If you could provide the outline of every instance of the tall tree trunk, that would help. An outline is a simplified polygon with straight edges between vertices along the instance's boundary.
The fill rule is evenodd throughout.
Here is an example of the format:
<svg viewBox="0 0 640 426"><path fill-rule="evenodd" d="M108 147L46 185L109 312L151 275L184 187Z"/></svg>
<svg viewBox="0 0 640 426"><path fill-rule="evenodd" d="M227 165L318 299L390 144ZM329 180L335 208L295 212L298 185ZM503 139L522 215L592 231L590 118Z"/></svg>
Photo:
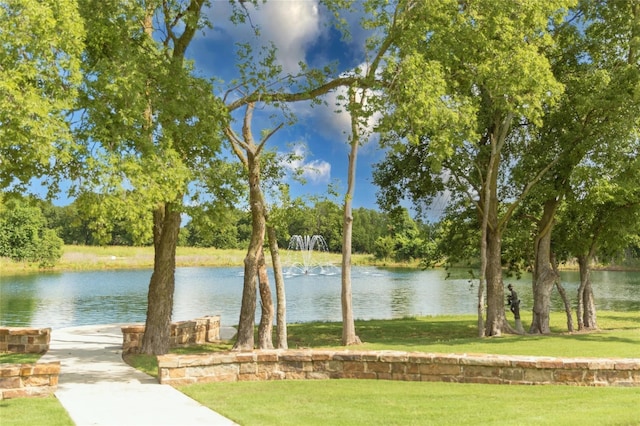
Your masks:
<svg viewBox="0 0 640 426"><path fill-rule="evenodd" d="M480 257L481 263L480 270L479 283L477 297L477 317L478 337L486 337L484 317L485 308L487 263L488 258L487 253L487 245L489 222L489 201L491 197L491 189L490 185L491 179L491 174L493 170L493 162L497 161L494 156L495 150L492 145L492 157L488 168L489 174L484 182L484 187L480 197L479 210L481 214L481 236Z"/></svg>
<svg viewBox="0 0 640 426"><path fill-rule="evenodd" d="M158 355L167 353L169 349L170 330L175 284L175 262L176 250L181 222L181 215L178 209L182 196L177 196L173 203L166 203L158 206L153 213L154 229L154 268L149 286L147 312L145 332L141 346L141 353ZM173 40L172 62L170 66L180 70L183 66L185 52L199 26L201 9L204 4L204 0L192 0L186 8L190 15L188 19L180 21L184 23L181 36ZM153 39L153 20L158 4L151 2L147 2L145 16L142 24L144 33L149 39ZM153 107L149 94L151 82L147 80L146 95L149 100L144 114L150 146L153 146L154 139L153 132ZM172 25L178 25L176 20Z"/></svg>
<svg viewBox="0 0 640 426"><path fill-rule="evenodd" d="M486 336L499 336L505 333L516 333L507 320L505 313L505 304L504 287L502 277L501 252L501 235L489 227L487 234L487 267L486 271L487 299L485 333Z"/></svg>
<svg viewBox="0 0 640 426"><path fill-rule="evenodd" d="M534 298L532 323L529 332L533 334L550 334L550 329L549 320L551 305L551 294L554 286L559 277L556 273L555 269L551 262L552 258L551 245L551 236L555 213L559 204L558 200L555 199L546 201L543 208L543 214L538 225L538 230L534 244L535 256L535 261L533 275L533 294Z"/></svg>
<svg viewBox="0 0 640 426"><path fill-rule="evenodd" d="M342 345L351 345L360 344L361 342L355 331L355 323L353 314L351 276L351 235L353 218L351 214L351 200L347 197L344 210L343 237L342 260L341 264L342 268L341 282L342 286L341 296L343 328L342 331Z"/></svg>
<svg viewBox="0 0 640 426"><path fill-rule="evenodd" d="M282 267L279 253L279 249L275 230L273 226L267 226L267 234L271 255L275 281L277 310L276 314L277 332L277 347L280 349L288 349L286 314L286 301L285 288Z"/></svg>
<svg viewBox="0 0 640 426"><path fill-rule="evenodd" d="M273 301L271 293L266 265L266 260L264 254L264 249L262 249L258 263L259 290L261 301L261 317L258 330L259 346L260 349L273 349L272 336L274 312Z"/></svg>
<svg viewBox="0 0 640 426"><path fill-rule="evenodd" d="M252 135L251 124L255 103L249 103L245 112L242 130L242 139L229 127L225 128L225 133L229 139L233 150L246 168L248 173L249 189L249 199L252 222L252 231L248 251L244 261L244 281L242 301L237 337L233 350L242 351L253 350L254 345L256 298L256 280L259 274L260 262L265 265L263 249L265 236L267 212L266 205L260 184L261 175L260 162L260 154L267 141L275 132L281 128L282 124L277 127L265 136L257 146ZM262 299L264 304L263 309L267 309L271 314L270 328L272 326L273 316L273 301L268 290L268 299ZM262 290L262 283L268 282L265 274L260 281ZM266 292L261 291L261 295L267 296ZM262 272L266 272L266 268Z"/></svg>
<svg viewBox="0 0 640 426"><path fill-rule="evenodd" d="M358 115L355 110L351 110L351 150L349 155L347 191L345 197L343 217L342 273L341 278L342 289L341 294L343 328L342 333L342 345L353 345L362 343L360 338L356 335L352 301L351 260L353 215L352 217L352 202L355 189L355 184L356 162L359 144L359 136ZM354 106L356 102L355 90L351 87L349 90L350 105Z"/></svg>
<svg viewBox="0 0 640 426"><path fill-rule="evenodd" d="M504 286L502 276L501 243L501 228L498 215L498 197L497 193L500 156L500 145L506 136L509 120L505 120L498 135L491 135L491 141L492 147L491 156L487 170L487 175L483 190L486 195L483 205L484 211L483 223L486 219L486 269L485 273L487 298L485 326L484 330L485 336L499 336L503 333L516 333L507 320L505 313L505 305Z"/></svg>
<svg viewBox="0 0 640 426"><path fill-rule="evenodd" d="M154 229L154 270L151 277L149 286L147 311L144 336L141 347L141 353L155 355L159 355L167 353L169 349L170 329L175 283L175 255L181 220L180 212L174 209L171 204L164 204L157 207L153 213Z"/></svg>
<svg viewBox="0 0 640 426"><path fill-rule="evenodd" d="M580 278L580 284L578 290L578 303L577 310L578 330L586 330L597 329L596 311L592 288L590 280L590 256L579 256L578 259Z"/></svg>
<svg viewBox="0 0 640 426"><path fill-rule="evenodd" d="M252 222L252 230L250 242L247 254L244 260L244 280L242 302L238 327L237 339L233 349L239 351L248 351L253 350L254 346L256 299L256 283L258 272L259 260L264 241L265 229L265 208L263 204L262 193L260 187L260 169L259 160L251 154L247 156L249 177L249 193Z"/></svg>

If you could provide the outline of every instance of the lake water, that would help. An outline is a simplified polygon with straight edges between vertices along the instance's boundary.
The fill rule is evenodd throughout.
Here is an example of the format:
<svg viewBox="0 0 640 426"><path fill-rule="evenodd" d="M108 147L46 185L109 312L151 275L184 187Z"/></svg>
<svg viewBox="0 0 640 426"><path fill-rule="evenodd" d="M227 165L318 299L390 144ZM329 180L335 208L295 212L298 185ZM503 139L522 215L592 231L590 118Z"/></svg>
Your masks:
<svg viewBox="0 0 640 426"><path fill-rule="evenodd" d="M112 271L44 273L22 276L0 276L0 324L7 326L25 326L58 328L92 324L144 322L146 311L146 294L152 270L117 270ZM465 270L446 271L437 269L424 271L367 267L353 267L352 284L354 314L357 319L386 319L410 316L476 313L477 281L471 282ZM243 280L241 268L196 268L177 268L173 321L192 319L206 315L220 315L223 325L236 325L239 317ZM315 321L341 321L340 274L330 275L302 275L285 278L288 323ZM630 311L640 311L640 272L593 272L592 279L598 309ZM526 275L522 280L506 279L504 283L513 283L522 301L521 308L524 322L529 318L532 304L530 278ZM563 284L571 298L575 299L579 278L577 272L562 272ZM554 292L554 310L563 310L558 296Z"/></svg>

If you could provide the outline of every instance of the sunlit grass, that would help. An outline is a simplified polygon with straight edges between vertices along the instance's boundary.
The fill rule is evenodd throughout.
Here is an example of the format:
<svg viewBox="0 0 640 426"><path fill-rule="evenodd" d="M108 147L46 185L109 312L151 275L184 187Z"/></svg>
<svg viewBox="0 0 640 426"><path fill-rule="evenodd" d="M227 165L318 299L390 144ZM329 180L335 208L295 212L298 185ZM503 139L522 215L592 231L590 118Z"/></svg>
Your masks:
<svg viewBox="0 0 640 426"><path fill-rule="evenodd" d="M35 363L41 358L42 354L22 353L0 352L0 363Z"/></svg>
<svg viewBox="0 0 640 426"><path fill-rule="evenodd" d="M483 353L523 355L575 357L640 357L640 315L636 312L600 312L598 318L600 331L585 333L566 333L565 317L563 313L556 312L551 315L552 335L546 336L534 335L508 335L490 338L478 338L476 317L472 315L421 317L385 320L356 321L356 332L364 344L351 348L366 350L392 350L447 353ZM288 326L288 347L341 348L341 323L294 323Z"/></svg>
<svg viewBox="0 0 640 426"><path fill-rule="evenodd" d="M20 398L4 400L0 400L0 424L3 426L31 426L36 425L59 426L72 426L74 423L64 408L54 396L50 396L43 398Z"/></svg>
<svg viewBox="0 0 640 426"><path fill-rule="evenodd" d="M607 388L560 386L522 386L362 380L342 380L329 380L242 382L198 384L181 387L182 392L243 426L258 425L590 425L637 424L640 417L640 388Z"/></svg>

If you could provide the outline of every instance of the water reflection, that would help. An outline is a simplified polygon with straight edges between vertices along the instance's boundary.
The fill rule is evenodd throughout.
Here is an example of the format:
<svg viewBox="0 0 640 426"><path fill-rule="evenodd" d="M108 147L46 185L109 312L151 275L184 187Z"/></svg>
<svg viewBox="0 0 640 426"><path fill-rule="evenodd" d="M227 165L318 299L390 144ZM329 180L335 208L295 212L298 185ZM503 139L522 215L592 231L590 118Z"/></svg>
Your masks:
<svg viewBox="0 0 640 426"><path fill-rule="evenodd" d="M403 282L405 283L400 282L398 285L392 288L390 294L390 307L393 317L403 317L411 315L412 307L412 301L415 300L416 293L413 287L409 283Z"/></svg>
<svg viewBox="0 0 640 426"><path fill-rule="evenodd" d="M74 272L6 277L0 277L0 323L4 325L26 325L55 328L88 324L144 322L147 299L146 295L151 270ZM477 283L471 280L466 270L443 271L389 270L370 267L355 267L352 273L352 286L354 315L357 319L394 318L419 315L472 314L476 312ZM236 324L239 317L243 281L241 268L178 268L176 272L176 289L174 301L174 320L190 319L209 314L221 314L223 324ZM301 275L286 277L287 307L287 322L324 321L341 321L341 276ZM598 309L615 310L640 310L640 272L594 272L592 278ZM520 280L506 279L504 283L513 283L522 301L521 308L523 315L532 308L530 275ZM562 272L563 284L574 304L579 281L578 272ZM553 310L563 310L562 302L554 291Z"/></svg>

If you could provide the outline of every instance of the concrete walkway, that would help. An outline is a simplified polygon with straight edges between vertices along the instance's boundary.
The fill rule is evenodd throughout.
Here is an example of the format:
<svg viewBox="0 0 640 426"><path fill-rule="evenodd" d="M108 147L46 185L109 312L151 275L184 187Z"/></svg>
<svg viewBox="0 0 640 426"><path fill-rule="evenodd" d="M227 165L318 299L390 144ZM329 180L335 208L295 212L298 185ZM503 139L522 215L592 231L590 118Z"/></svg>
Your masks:
<svg viewBox="0 0 640 426"><path fill-rule="evenodd" d="M141 372L124 363L121 357L122 343L121 325L87 326L53 330L50 349L41 361L61 361L61 367L58 388L55 394L77 426L92 425L118 426L127 425L159 425L194 426L235 425L232 421L207 408L168 385L160 385L156 379ZM220 332L229 334L229 329Z"/></svg>

